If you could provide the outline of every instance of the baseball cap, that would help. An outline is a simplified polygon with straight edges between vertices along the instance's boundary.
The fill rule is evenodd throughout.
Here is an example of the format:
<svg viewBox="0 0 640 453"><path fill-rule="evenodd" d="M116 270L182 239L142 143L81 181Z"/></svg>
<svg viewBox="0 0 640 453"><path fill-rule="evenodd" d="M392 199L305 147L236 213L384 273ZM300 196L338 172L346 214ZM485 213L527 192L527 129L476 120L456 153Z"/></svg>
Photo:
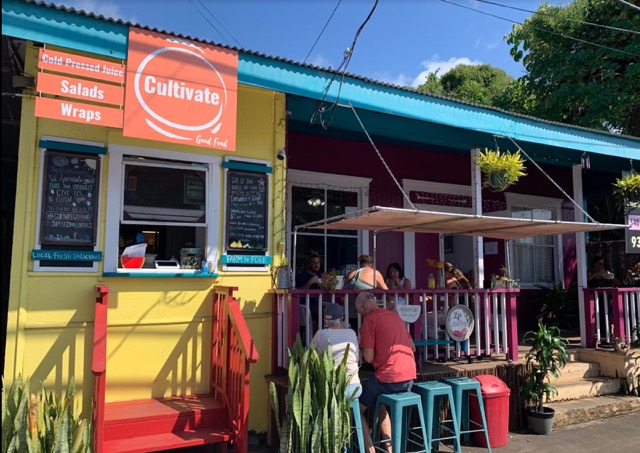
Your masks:
<svg viewBox="0 0 640 453"><path fill-rule="evenodd" d="M343 308L339 305L334 303L330 303L325 306L324 311L324 320L337 320L342 319L343 315Z"/></svg>

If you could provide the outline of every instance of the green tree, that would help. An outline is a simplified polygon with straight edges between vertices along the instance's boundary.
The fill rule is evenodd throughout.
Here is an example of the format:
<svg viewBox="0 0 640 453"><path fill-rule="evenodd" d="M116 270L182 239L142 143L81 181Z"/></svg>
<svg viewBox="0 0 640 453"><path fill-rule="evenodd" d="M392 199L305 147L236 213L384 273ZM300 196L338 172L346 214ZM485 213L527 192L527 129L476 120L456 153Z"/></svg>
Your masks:
<svg viewBox="0 0 640 453"><path fill-rule="evenodd" d="M468 102L489 106L494 105L494 101L514 79L502 69L487 64L477 65L468 65L460 64L451 69L438 79L437 73L430 73L426 82L417 88L425 93L442 95Z"/></svg>
<svg viewBox="0 0 640 453"><path fill-rule="evenodd" d="M511 54L515 61L522 61L527 73L508 88L496 102L496 106L550 120L597 129L616 131L640 137L640 33L640 14L618 2L607 0L576 0L568 5L559 8L544 3L533 16L525 20L524 25L515 25L506 40L511 46ZM611 28L599 27L591 24L599 24Z"/></svg>

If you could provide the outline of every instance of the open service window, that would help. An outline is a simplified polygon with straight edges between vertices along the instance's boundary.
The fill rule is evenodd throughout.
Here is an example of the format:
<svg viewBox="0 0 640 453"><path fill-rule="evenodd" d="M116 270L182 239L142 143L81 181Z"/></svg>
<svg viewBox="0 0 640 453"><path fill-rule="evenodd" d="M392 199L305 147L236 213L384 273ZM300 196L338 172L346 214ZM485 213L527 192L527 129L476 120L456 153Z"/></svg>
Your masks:
<svg viewBox="0 0 640 453"><path fill-rule="evenodd" d="M104 274L140 273L207 274L217 267L218 249L217 245L219 212L220 157L163 150L112 145L109 149L109 165L105 259Z"/></svg>
<svg viewBox="0 0 640 453"><path fill-rule="evenodd" d="M100 207L101 169L102 155L106 153L106 147L101 143L74 140L55 137L42 137L39 143L41 151L41 172L38 203L39 220L36 227L36 242L30 256L34 263L34 271L63 272L97 272L99 263L102 259L102 253L98 248L98 228Z"/></svg>

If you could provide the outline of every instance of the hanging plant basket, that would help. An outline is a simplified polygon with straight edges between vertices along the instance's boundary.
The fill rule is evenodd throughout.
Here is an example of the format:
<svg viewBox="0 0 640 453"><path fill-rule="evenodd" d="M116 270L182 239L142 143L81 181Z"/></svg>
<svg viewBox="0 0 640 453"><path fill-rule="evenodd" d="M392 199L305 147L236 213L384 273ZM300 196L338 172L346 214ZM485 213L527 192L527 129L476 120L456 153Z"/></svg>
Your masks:
<svg viewBox="0 0 640 453"><path fill-rule="evenodd" d="M500 192L506 190L511 184L509 181L508 175L504 172L494 172L485 174L484 186L495 192Z"/></svg>
<svg viewBox="0 0 640 453"><path fill-rule="evenodd" d="M618 179L614 184L615 188L613 193L628 203L636 205L636 204L640 203L640 174L633 171Z"/></svg>
<svg viewBox="0 0 640 453"><path fill-rule="evenodd" d="M497 148L492 150L485 148L485 151L479 153L476 159L476 163L484 175L483 186L488 188L493 191L504 191L511 185L516 183L521 177L526 175L524 163L519 151L514 153L508 151L502 152Z"/></svg>

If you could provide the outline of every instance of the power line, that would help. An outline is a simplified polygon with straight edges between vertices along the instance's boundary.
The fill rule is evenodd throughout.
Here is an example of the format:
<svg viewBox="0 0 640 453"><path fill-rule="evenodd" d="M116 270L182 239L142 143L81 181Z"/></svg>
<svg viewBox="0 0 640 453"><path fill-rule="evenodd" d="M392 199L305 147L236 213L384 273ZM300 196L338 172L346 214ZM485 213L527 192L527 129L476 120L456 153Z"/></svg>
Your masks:
<svg viewBox="0 0 640 453"><path fill-rule="evenodd" d="M243 47L241 44L225 26L216 17L201 0L197 0L198 2L219 25L227 34L239 47ZM194 0L190 0L190 2L194 8L211 26L220 36L223 41L229 39L224 36L212 22L206 17L204 13L197 8L194 2Z"/></svg>
<svg viewBox="0 0 640 453"><path fill-rule="evenodd" d="M559 18L554 14L543 11L535 11L512 6L506 5L499 3L486 0L474 0L481 3L493 5L501 7L534 14L544 15L552 17ZM612 30L631 33L636 34L640 34L640 32L634 30L626 29L595 23L573 19L566 17L562 17L561 19L566 21L589 25Z"/></svg>
<svg viewBox="0 0 640 453"><path fill-rule="evenodd" d="M311 48L303 61L303 63L305 63L319 41L338 8L340 6L341 0L338 0L338 1L330 16L329 17L321 31Z"/></svg>
<svg viewBox="0 0 640 453"><path fill-rule="evenodd" d="M590 45L612 51L635 57L640 57L639 55L619 49L614 48L566 35L530 25L534 29L546 33ZM523 23L510 19L475 9L447 0L439 0L445 3L460 7L478 13L519 25L524 25Z"/></svg>
<svg viewBox="0 0 640 453"><path fill-rule="evenodd" d="M638 11L640 11L640 7L632 4L627 1L623 0L617 0L618 2L622 4Z"/></svg>
<svg viewBox="0 0 640 453"><path fill-rule="evenodd" d="M347 68L351 59L360 34L372 16L380 0L375 0L373 7L364 21L358 29L354 37L351 47L345 50L343 60L335 72L325 88L322 98L318 103L317 107L311 118L310 123L313 124L317 116L322 127L325 129L331 124L336 107L337 108ZM331 86L334 81L340 73L340 79L337 96L333 103L328 103L325 101ZM327 123L324 119L323 114L326 112L332 112Z"/></svg>

